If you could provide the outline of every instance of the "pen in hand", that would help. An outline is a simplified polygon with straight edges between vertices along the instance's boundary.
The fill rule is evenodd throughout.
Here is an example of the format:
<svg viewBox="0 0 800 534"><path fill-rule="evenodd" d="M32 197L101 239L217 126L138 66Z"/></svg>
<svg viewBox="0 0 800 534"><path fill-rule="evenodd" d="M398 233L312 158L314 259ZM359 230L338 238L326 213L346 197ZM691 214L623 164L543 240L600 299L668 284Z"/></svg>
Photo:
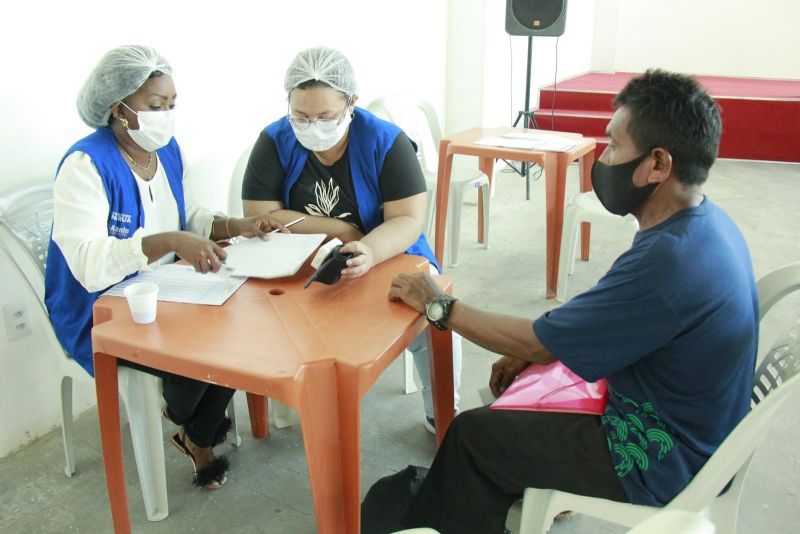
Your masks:
<svg viewBox="0 0 800 534"><path fill-rule="evenodd" d="M303 221L305 219L305 215L300 217L284 225L285 228L288 228L299 222ZM279 229L274 229L267 233L272 234L279 232Z"/></svg>

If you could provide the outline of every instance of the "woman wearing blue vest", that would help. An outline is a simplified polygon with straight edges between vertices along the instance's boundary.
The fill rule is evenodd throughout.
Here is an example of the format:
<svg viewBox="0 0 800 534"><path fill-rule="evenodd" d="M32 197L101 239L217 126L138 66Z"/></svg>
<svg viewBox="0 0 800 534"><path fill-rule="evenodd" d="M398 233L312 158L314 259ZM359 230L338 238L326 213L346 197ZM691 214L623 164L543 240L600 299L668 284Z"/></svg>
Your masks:
<svg viewBox="0 0 800 534"><path fill-rule="evenodd" d="M67 353L93 376L91 339L92 305L104 290L148 267L173 262L177 256L191 263L198 272L216 272L227 255L214 241L239 235L256 236L280 226L267 217L231 218L212 213L196 205L186 189L183 156L173 136L176 93L169 63L151 47L127 46L108 51L91 73L78 96L77 105L81 119L95 131L71 146L59 165L54 187L54 221L45 274L45 300L56 335ZM171 440L194 463L194 484L214 490L225 483L228 460L223 456L216 457L211 448L224 440L231 423L224 415L234 390L119 361L123 364L163 377L164 416L181 427Z"/></svg>
<svg viewBox="0 0 800 534"><path fill-rule="evenodd" d="M294 233L325 233L346 243L341 251L355 254L341 274L346 278L362 276L373 266L403 252L426 257L436 271L440 268L421 230L425 221L426 185L413 144L401 129L355 106L358 98L355 76L350 62L338 51L322 47L304 50L295 57L286 74L285 87L288 97L288 114L262 130L252 152L245 173L242 191L244 213L248 215L268 215L285 224L304 214L305 219L291 228ZM427 338L424 333L410 345L421 380L427 429L435 434ZM461 345L459 337L453 342L455 391L457 404L461 362Z"/></svg>

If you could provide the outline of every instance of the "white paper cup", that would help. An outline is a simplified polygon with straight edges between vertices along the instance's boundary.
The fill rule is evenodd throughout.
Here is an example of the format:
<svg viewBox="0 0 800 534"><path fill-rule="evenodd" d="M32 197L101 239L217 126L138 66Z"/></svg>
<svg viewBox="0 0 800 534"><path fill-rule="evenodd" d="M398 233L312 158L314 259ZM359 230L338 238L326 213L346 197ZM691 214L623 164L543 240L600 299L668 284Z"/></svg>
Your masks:
<svg viewBox="0 0 800 534"><path fill-rule="evenodd" d="M153 322L156 319L158 287L156 284L148 282L138 282L125 287L124 294L127 300L133 319L136 323L145 324Z"/></svg>

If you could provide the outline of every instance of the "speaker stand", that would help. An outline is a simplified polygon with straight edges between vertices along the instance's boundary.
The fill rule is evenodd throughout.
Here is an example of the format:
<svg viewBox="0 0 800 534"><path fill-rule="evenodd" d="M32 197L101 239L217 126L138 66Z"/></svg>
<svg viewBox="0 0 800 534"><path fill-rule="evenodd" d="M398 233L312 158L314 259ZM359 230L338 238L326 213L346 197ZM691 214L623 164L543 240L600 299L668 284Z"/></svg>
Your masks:
<svg viewBox="0 0 800 534"><path fill-rule="evenodd" d="M534 113L530 108L531 69L532 57L532 36L528 36L527 61L525 95L524 110L518 112L516 119L513 124L513 128L517 126L523 118L524 120L522 127L530 129L538 129L538 125ZM530 200L530 171L532 164L525 162L521 162L521 168L519 169L511 162L506 162L515 172L526 178L526 200Z"/></svg>

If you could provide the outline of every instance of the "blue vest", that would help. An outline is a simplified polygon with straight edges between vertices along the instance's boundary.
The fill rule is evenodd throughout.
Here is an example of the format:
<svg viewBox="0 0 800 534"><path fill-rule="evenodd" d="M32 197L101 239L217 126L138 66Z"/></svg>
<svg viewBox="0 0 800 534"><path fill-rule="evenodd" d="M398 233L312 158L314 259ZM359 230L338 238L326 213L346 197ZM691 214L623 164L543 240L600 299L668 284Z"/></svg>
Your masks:
<svg viewBox="0 0 800 534"><path fill-rule="evenodd" d="M350 125L349 130L348 148L350 168L359 213L366 234L383 223L383 201L381 197L379 181L386 155L389 151L401 129L395 125L380 119L362 108L356 108L355 116ZM291 188L295 185L307 160L309 151L299 143L287 118L285 117L265 127L265 133L275 142L281 166L286 174L283 192L283 205L288 208ZM404 252L424 257L441 272L441 268L436 259L424 235L420 234L418 240Z"/></svg>
<svg viewBox="0 0 800 534"><path fill-rule="evenodd" d="M45 302L56 336L67 354L93 376L93 352L91 342L91 332L93 317L93 304L105 290L90 293L74 278L61 251L51 238L49 245L45 275ZM109 202L109 210L107 222L108 235L121 239L129 238L144 225L144 213L136 180L117 147L113 133L110 128L104 127L80 140L69 149L59 164L59 170L67 156L77 151L87 154L98 171ZM178 145L174 138L167 145L157 151L178 207L181 229L185 230L186 222L183 186L183 163Z"/></svg>

